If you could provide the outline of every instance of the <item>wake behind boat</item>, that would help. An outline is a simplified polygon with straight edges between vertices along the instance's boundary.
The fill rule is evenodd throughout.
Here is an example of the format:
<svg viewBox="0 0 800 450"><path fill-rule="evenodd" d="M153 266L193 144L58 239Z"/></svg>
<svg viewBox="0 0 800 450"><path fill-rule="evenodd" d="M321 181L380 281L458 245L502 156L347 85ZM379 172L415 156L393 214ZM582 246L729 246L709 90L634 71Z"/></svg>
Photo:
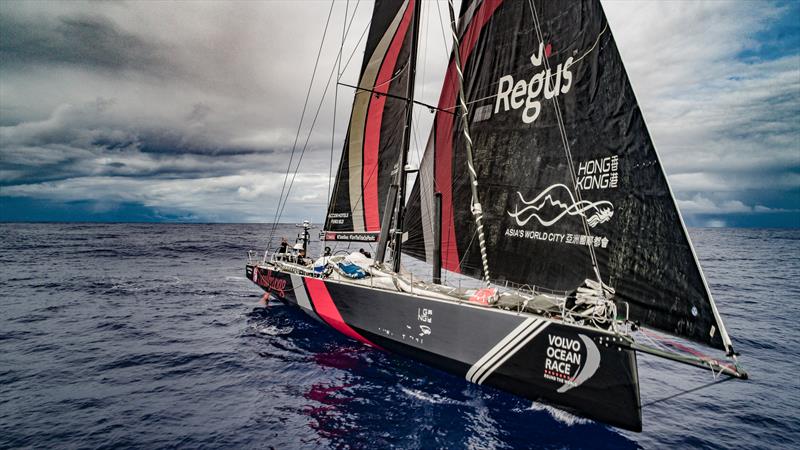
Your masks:
<svg viewBox="0 0 800 450"><path fill-rule="evenodd" d="M483 0L463 1L458 21L450 4L454 46L438 105L425 105L435 112L434 125L410 195L406 194L407 174L418 171L407 164L413 107L420 1L376 1L344 146L321 238L331 251L318 258L308 258L311 225L306 222L295 251L252 253L245 270L248 277L270 294L340 332L373 347L404 355L469 379L618 427L639 431L642 427L636 352L645 352L743 379L732 344L711 295L668 184L599 2ZM681 346L658 348L635 341L635 329L656 329L724 352L731 362L680 351ZM406 271L400 262L403 253L432 265L432 281ZM441 269L481 281L468 288L441 284ZM376 242L376 256L340 250L344 242Z"/></svg>

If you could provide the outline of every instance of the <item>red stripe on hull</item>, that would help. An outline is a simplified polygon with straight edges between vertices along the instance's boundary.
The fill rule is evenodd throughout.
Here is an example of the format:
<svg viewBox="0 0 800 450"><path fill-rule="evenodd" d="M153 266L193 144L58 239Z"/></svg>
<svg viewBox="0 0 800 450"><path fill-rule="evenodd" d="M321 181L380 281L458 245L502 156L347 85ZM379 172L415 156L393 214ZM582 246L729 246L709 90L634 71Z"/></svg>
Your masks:
<svg viewBox="0 0 800 450"><path fill-rule="evenodd" d="M378 94L388 92L399 54L405 39L416 2L412 0L406 9L396 32L388 49L378 74L370 103L365 130L363 153L363 171L362 175L363 191L363 202L366 231L380 231L378 182L380 141L382 120L387 96Z"/></svg>
<svg viewBox="0 0 800 450"><path fill-rule="evenodd" d="M327 288L322 280L304 277L303 279L308 290L310 299L317 313L327 324L341 333L349 337L360 341L375 348L381 348L359 334L348 325L345 322L334 303Z"/></svg>
<svg viewBox="0 0 800 450"><path fill-rule="evenodd" d="M453 134L455 115L439 111L436 118L435 165L435 177L436 183L442 194L443 239L442 246L442 267L453 272L460 272L459 257L455 233L452 184L453 140ZM502 2L502 0L486 0L474 16L462 38L459 50L461 62L465 67L481 33L482 29ZM449 111L454 110L458 93L458 81L454 59L452 59L448 68L438 108ZM466 177L466 168L463 169Z"/></svg>

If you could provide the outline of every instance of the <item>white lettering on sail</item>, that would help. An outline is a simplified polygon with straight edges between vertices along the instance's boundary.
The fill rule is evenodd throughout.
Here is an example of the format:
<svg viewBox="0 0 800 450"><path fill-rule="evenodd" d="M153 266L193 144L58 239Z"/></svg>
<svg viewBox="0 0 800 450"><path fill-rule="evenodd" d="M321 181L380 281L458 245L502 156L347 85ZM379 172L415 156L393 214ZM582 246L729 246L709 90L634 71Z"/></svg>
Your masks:
<svg viewBox="0 0 800 450"><path fill-rule="evenodd" d="M543 92L545 99L551 99L561 94L566 94L570 90L573 80L573 75L570 70L574 60L571 56L562 64L558 64L554 74L551 69L543 69L528 80L515 80L512 75L505 75L498 80L498 88L494 111L496 115L501 109L506 112L510 109L517 110L524 106L521 116L522 121L527 124L533 123L539 116L541 109L541 101L538 99ZM540 43L538 51L531 56L530 60L534 67L542 66L545 57L549 55L549 44L546 56L544 43Z"/></svg>
<svg viewBox="0 0 800 450"><path fill-rule="evenodd" d="M619 157L615 155L597 159L579 162L577 173L577 185L580 190L618 188L618 173Z"/></svg>
<svg viewBox="0 0 800 450"><path fill-rule="evenodd" d="M329 223L333 225L341 225L345 224L345 219L350 216L350 212L332 212L327 215Z"/></svg>
<svg viewBox="0 0 800 450"><path fill-rule="evenodd" d="M557 243L561 243L607 249L610 242L608 238L603 236L592 236L581 234L544 232L540 231L509 227L504 231L504 236L519 239L527 239L537 241L543 241Z"/></svg>
<svg viewBox="0 0 800 450"><path fill-rule="evenodd" d="M541 225L548 227L554 224L566 216L581 216L586 218L588 225L593 228L602 223L609 221L613 217L614 209L612 202L604 200L594 202L586 200L576 201L569 188L562 184L554 184L547 188L530 201L525 200L521 192L516 192L524 206L520 209L519 203L515 208L515 212L507 211L508 215L515 219L517 225L524 226L532 219L536 219Z"/></svg>

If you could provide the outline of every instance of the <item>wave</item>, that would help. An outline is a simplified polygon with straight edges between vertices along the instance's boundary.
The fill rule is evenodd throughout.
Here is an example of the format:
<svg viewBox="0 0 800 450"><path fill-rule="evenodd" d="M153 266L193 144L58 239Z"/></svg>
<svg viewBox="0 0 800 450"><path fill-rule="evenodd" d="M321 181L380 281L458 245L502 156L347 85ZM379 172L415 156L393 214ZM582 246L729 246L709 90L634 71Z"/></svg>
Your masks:
<svg viewBox="0 0 800 450"><path fill-rule="evenodd" d="M455 405L466 406L467 404L463 402L455 400L435 394L430 394L414 389L412 389L401 386L400 389L403 393L411 397L428 403L435 404L440 404Z"/></svg>
<svg viewBox="0 0 800 450"><path fill-rule="evenodd" d="M592 422L591 420L579 417L559 409L546 405L535 402L534 401L528 410L537 411L545 411L556 420L568 426L587 424Z"/></svg>

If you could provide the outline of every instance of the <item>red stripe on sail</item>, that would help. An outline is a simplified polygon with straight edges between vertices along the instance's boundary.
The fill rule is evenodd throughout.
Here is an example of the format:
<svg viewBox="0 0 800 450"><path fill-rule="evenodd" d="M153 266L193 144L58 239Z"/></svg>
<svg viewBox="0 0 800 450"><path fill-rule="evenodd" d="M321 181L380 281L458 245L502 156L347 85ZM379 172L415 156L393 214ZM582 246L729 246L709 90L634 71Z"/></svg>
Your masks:
<svg viewBox="0 0 800 450"><path fill-rule="evenodd" d="M349 337L360 341L375 348L381 348L359 334L348 325L345 322L334 303L324 282L318 279L304 277L305 285L317 314L321 318L329 325L341 333Z"/></svg>
<svg viewBox="0 0 800 450"><path fill-rule="evenodd" d="M455 233L452 184L453 140L453 134L455 115L439 111L436 118L435 165L435 180L442 194L442 216L443 220L442 245L442 268L455 272L460 272L460 261ZM462 38L459 49L461 62L465 66L475 46L483 28L503 0L485 0L474 16ZM454 58L450 60L439 104L439 108L453 112L458 94L458 81ZM466 166L463 170L466 177Z"/></svg>
<svg viewBox="0 0 800 450"><path fill-rule="evenodd" d="M363 170L362 174L364 215L366 231L380 231L378 182L380 141L382 120L387 97L377 93L388 93L400 51L404 42L416 1L412 0L406 9L396 32L388 48L375 83L374 92L371 96L365 130L363 152Z"/></svg>

